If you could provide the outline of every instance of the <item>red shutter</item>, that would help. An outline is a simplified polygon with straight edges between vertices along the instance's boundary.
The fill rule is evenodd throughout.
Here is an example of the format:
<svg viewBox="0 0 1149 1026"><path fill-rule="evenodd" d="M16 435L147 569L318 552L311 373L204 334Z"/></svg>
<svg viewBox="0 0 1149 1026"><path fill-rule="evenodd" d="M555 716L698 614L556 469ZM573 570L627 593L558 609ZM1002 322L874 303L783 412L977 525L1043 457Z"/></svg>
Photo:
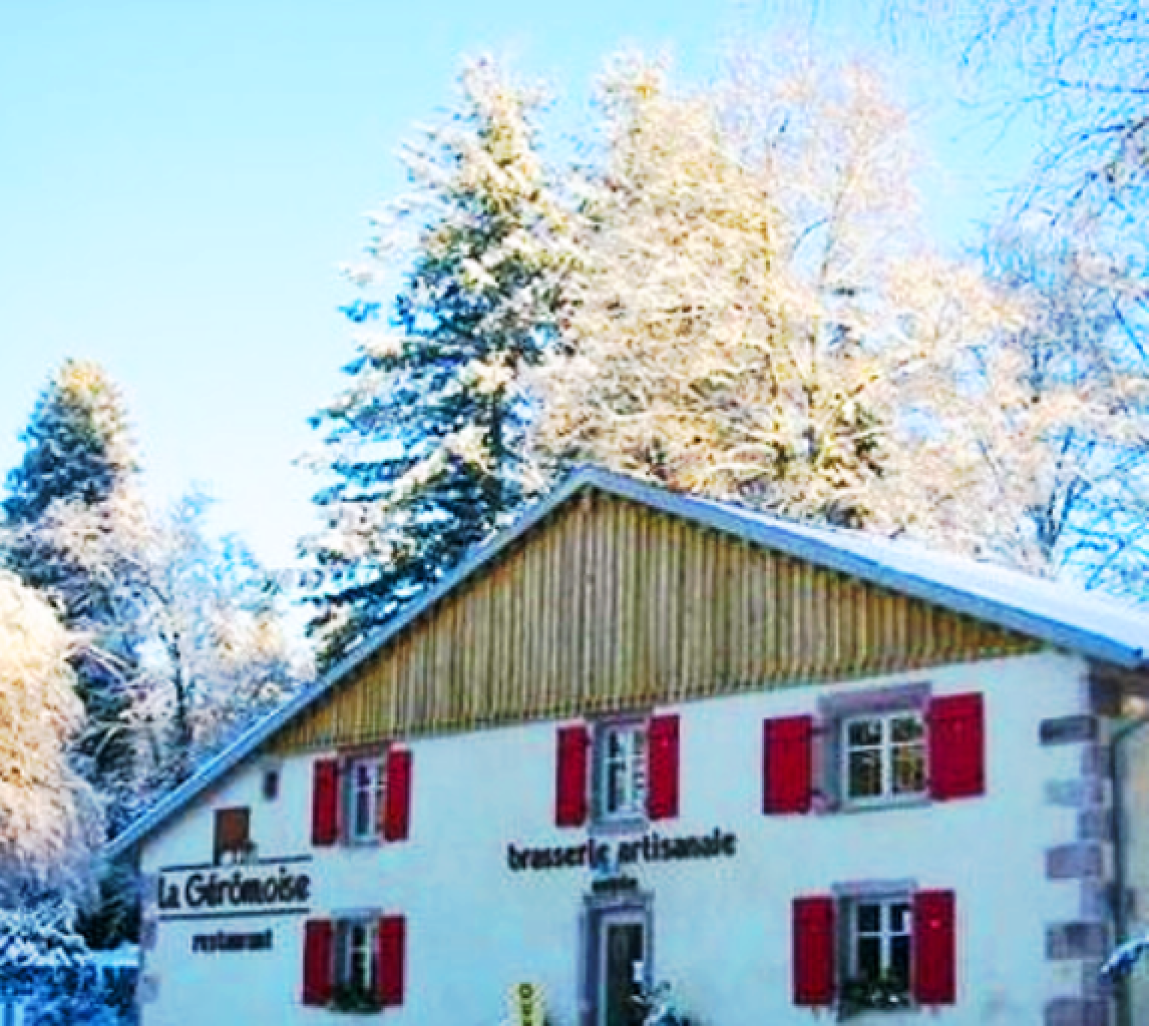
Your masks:
<svg viewBox="0 0 1149 1026"><path fill-rule="evenodd" d="M338 840L339 776L339 769L337 760L317 760L313 765L312 814L312 844L318 846L332 845Z"/></svg>
<svg viewBox="0 0 1149 1026"><path fill-rule="evenodd" d="M835 977L835 957L834 926L835 912L834 899L829 896L808 896L794 899L792 906L792 980L794 1004L802 1006L818 1006L829 1005L833 1002Z"/></svg>
<svg viewBox="0 0 1149 1026"><path fill-rule="evenodd" d="M325 920L310 920L305 923L304 946L303 989L302 1004L324 1006L330 1001L332 989L333 945L334 930L332 922Z"/></svg>
<svg viewBox="0 0 1149 1026"><path fill-rule="evenodd" d="M409 836L411 788L412 757L409 749L393 749L388 751L386 763L384 835L386 841L406 840Z"/></svg>
<svg viewBox="0 0 1149 1026"><path fill-rule="evenodd" d="M812 789L812 748L813 720L809 715L766 720L763 725L763 811L767 814L806 813L811 809Z"/></svg>
<svg viewBox="0 0 1149 1026"><path fill-rule="evenodd" d="M406 942L406 924L404 916L387 916L379 919L377 935L377 997L382 1007L399 1006L403 1004L405 988Z"/></svg>
<svg viewBox="0 0 1149 1026"><path fill-rule="evenodd" d="M648 780L647 811L650 819L655 820L677 817L679 810L679 715L671 715L651 717L648 729Z"/></svg>
<svg viewBox="0 0 1149 1026"><path fill-rule="evenodd" d="M936 697L930 702L928 715L929 773L930 794L934 798L943 800L981 795L985 792L984 721L983 696L978 693Z"/></svg>
<svg viewBox="0 0 1149 1026"><path fill-rule="evenodd" d="M954 1004L956 997L955 899L953 891L918 891L913 898L913 989L915 1000L920 1004L929 1005Z"/></svg>
<svg viewBox="0 0 1149 1026"><path fill-rule="evenodd" d="M577 827L585 823L588 813L588 759L590 740L587 727L581 724L560 727L557 734L557 756L555 821L559 827Z"/></svg>

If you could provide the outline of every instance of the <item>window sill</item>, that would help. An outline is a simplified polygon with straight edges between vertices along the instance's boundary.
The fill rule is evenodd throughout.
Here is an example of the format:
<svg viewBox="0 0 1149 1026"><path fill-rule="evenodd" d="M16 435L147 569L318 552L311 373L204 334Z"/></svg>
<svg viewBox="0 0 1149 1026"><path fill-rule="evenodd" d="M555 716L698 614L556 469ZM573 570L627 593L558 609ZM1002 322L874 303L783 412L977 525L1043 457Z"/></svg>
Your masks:
<svg viewBox="0 0 1149 1026"><path fill-rule="evenodd" d="M644 815L634 814L620 817L593 820L589 827L590 836L615 836L625 834L646 832L649 828L649 819Z"/></svg>
<svg viewBox="0 0 1149 1026"><path fill-rule="evenodd" d="M920 1007L911 1002L887 1006L866 1005L862 1006L845 1006L839 1005L836 1010L836 1017L838 1021L852 1021L872 1017L885 1019L891 1016L906 1015L916 1015L921 1011Z"/></svg>
<svg viewBox="0 0 1149 1026"><path fill-rule="evenodd" d="M869 799L845 801L829 805L826 810L828 814L850 814L886 811L896 809L921 809L937 803L927 794L899 797L888 797Z"/></svg>

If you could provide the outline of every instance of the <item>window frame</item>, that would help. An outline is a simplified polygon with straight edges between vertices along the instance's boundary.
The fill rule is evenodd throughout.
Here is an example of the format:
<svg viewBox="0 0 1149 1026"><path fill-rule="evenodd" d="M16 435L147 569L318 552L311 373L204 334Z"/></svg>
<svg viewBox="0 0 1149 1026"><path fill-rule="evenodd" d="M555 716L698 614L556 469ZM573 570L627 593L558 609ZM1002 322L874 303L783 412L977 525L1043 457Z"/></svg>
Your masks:
<svg viewBox="0 0 1149 1026"><path fill-rule="evenodd" d="M352 991L373 1001L377 992L379 973L377 946L380 916L373 913L339 916L334 919L335 940L332 985L335 990ZM363 929L365 936L365 965L366 979L362 982L353 979L351 936L356 929Z"/></svg>
<svg viewBox="0 0 1149 1026"><path fill-rule="evenodd" d="M883 892L842 896L837 899L838 913L842 920L843 949L838 958L843 990L850 984L871 982L861 976L860 949L863 936L877 939L879 952L879 979L891 972L893 961L893 944L896 939L903 939L906 947L906 968L897 1003L887 1006L860 1003L856 1009L841 1009L847 998L841 993L838 1000L839 1009L852 1012L867 1011L909 1011L916 1007L913 993L914 945L913 890L897 889ZM863 907L878 907L879 921L877 930L862 930L861 911ZM902 930L892 929L893 908L904 905Z"/></svg>
<svg viewBox="0 0 1149 1026"><path fill-rule="evenodd" d="M591 760L591 824L603 828L629 828L647 823L648 817L647 805L650 785L649 774L649 716L607 719L594 724L592 735ZM607 800L611 762L608 746L611 738L626 734L630 739L625 757L630 771L624 770L630 799L626 806L615 809L607 809ZM638 754L634 750L634 737L642 738ZM636 788L635 777L641 778L641 785Z"/></svg>
<svg viewBox="0 0 1149 1026"><path fill-rule="evenodd" d="M344 842L351 846L378 844L382 839L382 820L386 804L387 774L387 750L370 750L346 753L341 761L341 773L342 783L340 799L342 803L344 828L342 832ZM359 796L365 790L367 794L369 826L364 830L359 830ZM364 790L359 787L358 770L363 767L369 767L373 774L373 780Z"/></svg>
<svg viewBox="0 0 1149 1026"><path fill-rule="evenodd" d="M928 712L933 690L930 682L919 682L867 688L822 696L818 699L814 731L814 757L813 761L815 809L820 812L862 812L894 807L910 807L930 804L933 800L930 791L929 768L929 733ZM923 790L897 795L886 793L869 797L849 798L847 724L868 718L894 717L911 713L919 718L922 728Z"/></svg>
<svg viewBox="0 0 1149 1026"><path fill-rule="evenodd" d="M847 808L861 808L920 803L929 798L928 767L928 726L924 710L913 706L899 708L858 712L841 716L834 725L838 738L837 787L843 806ZM852 795L851 790L851 755L860 750L879 751L880 790L876 795ZM920 751L920 789L911 791L896 792L896 749L914 747ZM875 744L852 744L849 737L851 726L868 722L881 724L881 737ZM912 718L917 722L919 733L913 742L896 741L893 737L893 725L896 720Z"/></svg>

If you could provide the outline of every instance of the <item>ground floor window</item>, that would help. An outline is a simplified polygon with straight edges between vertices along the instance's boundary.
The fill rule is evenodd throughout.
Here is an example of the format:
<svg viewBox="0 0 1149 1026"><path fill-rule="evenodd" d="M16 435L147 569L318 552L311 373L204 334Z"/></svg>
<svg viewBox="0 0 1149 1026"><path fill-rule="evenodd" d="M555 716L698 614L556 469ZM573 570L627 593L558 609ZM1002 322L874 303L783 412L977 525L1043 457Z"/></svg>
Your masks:
<svg viewBox="0 0 1149 1026"><path fill-rule="evenodd" d="M954 891L871 884L844 886L828 894L797 897L792 906L793 1003L805 1006L835 1006L843 1016L866 1011L953 1004L957 996L957 909Z"/></svg>
<svg viewBox="0 0 1149 1026"><path fill-rule="evenodd" d="M406 970L406 920L402 915L354 915L327 919L309 919L304 926L303 1001L307 1005L326 1007L334 1011L366 1013L404 1004Z"/></svg>
<svg viewBox="0 0 1149 1026"><path fill-rule="evenodd" d="M847 924L847 948L844 967L846 975L842 985L842 1005L861 1009L906 1007L911 1003L912 907L908 893L879 898L860 898L842 902Z"/></svg>
<svg viewBox="0 0 1149 1026"><path fill-rule="evenodd" d="M375 945L376 923L372 919L338 921L337 926L337 958L334 984L337 992L341 991L344 999L350 1001L373 1002L375 993L377 976L375 961Z"/></svg>

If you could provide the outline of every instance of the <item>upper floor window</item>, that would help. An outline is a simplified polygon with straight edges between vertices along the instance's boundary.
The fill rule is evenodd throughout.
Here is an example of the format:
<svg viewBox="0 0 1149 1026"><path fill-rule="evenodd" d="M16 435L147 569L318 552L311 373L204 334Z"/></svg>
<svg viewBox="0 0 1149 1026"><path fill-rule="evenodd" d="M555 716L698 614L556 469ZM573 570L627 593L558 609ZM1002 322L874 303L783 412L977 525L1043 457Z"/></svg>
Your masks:
<svg viewBox="0 0 1149 1026"><path fill-rule="evenodd" d="M843 796L849 803L894 799L922 795L926 789L926 732L922 713L917 710L903 710L898 712L849 717L842 722L843 772Z"/></svg>
<svg viewBox="0 0 1149 1026"><path fill-rule="evenodd" d="M384 807L385 781L384 760L378 756L353 758L347 763L345 778L347 789L346 799L348 811L348 839L354 841L374 840L378 837L381 812Z"/></svg>
<svg viewBox="0 0 1149 1026"><path fill-rule="evenodd" d="M637 819L661 820L679 815L679 715L670 712L643 719L609 720L594 726L582 722L558 727L555 766L555 824L561 827L579 827L591 819L598 823L632 823Z"/></svg>
<svg viewBox="0 0 1149 1026"><path fill-rule="evenodd" d="M818 716L803 713L766 719L763 723L763 811L767 814L801 814L838 808L878 808L917 799L947 800L980 796L986 791L987 735L983 696L979 693L931 695L927 685L912 685L826 695L818 702Z"/></svg>
<svg viewBox="0 0 1149 1026"><path fill-rule="evenodd" d="M646 816L647 776L647 726L645 721L607 724L598 729L595 750L597 789L597 818L604 820L628 819Z"/></svg>
<svg viewBox="0 0 1149 1026"><path fill-rule="evenodd" d="M409 837L411 812L412 754L409 749L392 745L384 752L359 750L341 758L318 759L312 764L312 844L326 846L342 843L356 844L378 840L401 841Z"/></svg>

